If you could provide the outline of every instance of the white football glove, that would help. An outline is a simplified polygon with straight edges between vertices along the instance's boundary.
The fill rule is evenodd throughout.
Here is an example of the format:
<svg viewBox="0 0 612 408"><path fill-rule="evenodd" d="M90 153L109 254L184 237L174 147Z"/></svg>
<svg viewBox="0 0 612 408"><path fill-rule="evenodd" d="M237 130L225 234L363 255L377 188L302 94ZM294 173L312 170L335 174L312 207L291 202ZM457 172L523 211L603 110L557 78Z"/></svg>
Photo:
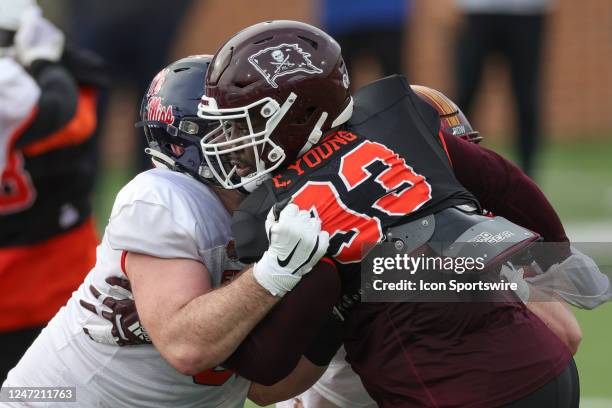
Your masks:
<svg viewBox="0 0 612 408"><path fill-rule="evenodd" d="M500 277L505 279L508 282L517 284L517 289L514 291L518 298L525 304L529 301L530 293L529 285L524 279L524 272L523 268L516 269L511 263L507 262L502 267L500 273Z"/></svg>
<svg viewBox="0 0 612 408"><path fill-rule="evenodd" d="M25 67L29 67L33 61L40 59L55 62L59 60L63 52L65 40L64 34L50 22L43 17L40 8L33 7L22 14L21 23L14 40L16 56L20 63Z"/></svg>
<svg viewBox="0 0 612 408"><path fill-rule="evenodd" d="M266 220L265 227L269 242L269 248L255 265L253 269L254 276L258 283L275 296L283 296L295 287L303 275L309 272L312 268L326 252L329 245L329 234L321 229L321 222L317 217L313 217L306 211L302 211L294 204L288 204L280 213L278 221L275 220L274 207L269 212Z"/></svg>

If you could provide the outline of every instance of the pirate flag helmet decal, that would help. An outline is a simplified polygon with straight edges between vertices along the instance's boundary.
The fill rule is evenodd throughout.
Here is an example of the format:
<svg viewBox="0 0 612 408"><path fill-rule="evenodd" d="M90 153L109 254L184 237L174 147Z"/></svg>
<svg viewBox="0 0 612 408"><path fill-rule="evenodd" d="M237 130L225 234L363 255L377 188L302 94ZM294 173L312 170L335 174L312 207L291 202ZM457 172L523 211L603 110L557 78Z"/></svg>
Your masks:
<svg viewBox="0 0 612 408"><path fill-rule="evenodd" d="M298 44L281 44L276 46L266 48L249 57L247 61L252 65L261 73L269 84L276 89L278 86L274 80L280 76L292 74L298 72L303 72L309 74L319 74L323 72L320 68L314 66L310 60L310 54L302 50Z"/></svg>

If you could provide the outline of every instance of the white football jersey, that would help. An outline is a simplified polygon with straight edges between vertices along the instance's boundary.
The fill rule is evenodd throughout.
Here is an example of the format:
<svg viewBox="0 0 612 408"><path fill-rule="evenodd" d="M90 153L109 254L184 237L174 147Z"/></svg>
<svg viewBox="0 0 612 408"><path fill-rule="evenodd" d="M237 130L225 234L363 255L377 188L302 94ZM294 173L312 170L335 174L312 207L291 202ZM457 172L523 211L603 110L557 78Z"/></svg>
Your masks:
<svg viewBox="0 0 612 408"><path fill-rule="evenodd" d="M97 249L97 262L83 283L42 332L18 364L8 375L5 386L75 386L78 407L242 407L249 387L249 381L228 372L210 371L194 377L182 375L166 362L153 345L119 347L93 342L83 331L83 326L101 318L81 307L78 300L84 300L101 308L105 308L88 289L92 284L104 294L110 288L105 279L112 276L125 277L122 271L122 255L124 251L133 251L163 258L186 258L203 262L208 269L213 287L219 287L225 270L240 270L244 265L227 258L226 247L231 238L230 224L231 217L218 198L208 187L186 175L165 169L153 169L138 175L119 192L101 243Z"/></svg>

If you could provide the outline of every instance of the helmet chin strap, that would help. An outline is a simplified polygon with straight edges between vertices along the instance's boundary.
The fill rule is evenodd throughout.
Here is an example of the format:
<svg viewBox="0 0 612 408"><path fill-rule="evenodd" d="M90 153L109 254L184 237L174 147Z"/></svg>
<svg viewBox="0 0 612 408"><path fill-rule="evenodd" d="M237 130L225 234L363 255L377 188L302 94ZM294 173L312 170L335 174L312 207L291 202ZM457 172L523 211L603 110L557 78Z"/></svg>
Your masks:
<svg viewBox="0 0 612 408"><path fill-rule="evenodd" d="M280 107L278 114L271 118L267 123L270 123L269 130L269 134L271 134L278 124L289 110L298 97L294 92L291 92L285 101ZM266 127L268 127L267 125L266 123ZM268 131L268 129L265 130Z"/></svg>
<svg viewBox="0 0 612 408"><path fill-rule="evenodd" d="M323 134L321 129L326 120L328 116L328 112L323 112L310 133L305 144L302 148L298 153L298 157L302 156L305 153L311 148L318 143ZM345 108L332 123L331 128L336 127L344 123L349 120L352 115L353 111L353 100L351 96L348 104Z"/></svg>
<svg viewBox="0 0 612 408"><path fill-rule="evenodd" d="M322 112L322 113L309 135L306 142L302 148L298 153L298 157L303 155L306 152L314 145L319 141L323 133L321 129L326 120L328 116L328 112Z"/></svg>
<svg viewBox="0 0 612 408"><path fill-rule="evenodd" d="M270 177L268 173L278 167L285 158L285 153L281 146L276 145L270 138L259 148L262 153L267 144L273 148L267 153L267 159L272 163L277 163L267 170L265 161L260 156L257 146L253 146L255 161L255 175L252 182L247 180L251 177L241 177L241 184L237 187L242 187L245 191L250 192L247 185L253 186L253 191L262 181ZM297 95L291 92L283 104L278 108L278 112L266 123L266 134L270 135L286 114L297 99ZM226 179L230 179L229 175Z"/></svg>
<svg viewBox="0 0 612 408"><path fill-rule="evenodd" d="M171 169L171 168L175 166L176 163L174 159L173 159L169 156L161 152L147 147L146 149L145 147L145 153L153 157L154 158L159 159L157 160L153 160L156 165L155 161L159 162L166 167Z"/></svg>
<svg viewBox="0 0 612 408"><path fill-rule="evenodd" d="M260 186L266 180L270 178L270 174L266 174L261 177L255 178L249 181L249 177L243 177L241 178L241 182L247 182L241 187L246 193L250 193L252 192Z"/></svg>
<svg viewBox="0 0 612 408"><path fill-rule="evenodd" d="M331 126L333 128L338 126L346 122L352 117L354 105L353 99L351 96L349 102L345 108L332 123Z"/></svg>

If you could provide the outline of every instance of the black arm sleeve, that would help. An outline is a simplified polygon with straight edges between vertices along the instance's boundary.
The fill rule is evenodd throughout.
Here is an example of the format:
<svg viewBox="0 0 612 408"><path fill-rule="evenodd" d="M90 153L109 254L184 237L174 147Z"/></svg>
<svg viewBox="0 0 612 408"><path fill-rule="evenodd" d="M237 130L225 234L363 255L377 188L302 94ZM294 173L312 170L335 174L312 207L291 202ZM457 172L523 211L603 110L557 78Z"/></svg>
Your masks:
<svg viewBox="0 0 612 408"><path fill-rule="evenodd" d="M452 162L455 175L460 183L476 196L484 208L511 221L542 235L547 242L564 242L568 241L564 228L556 212L536 183L512 163L492 151L456 137L445 137L448 152Z"/></svg>
<svg viewBox="0 0 612 408"><path fill-rule="evenodd" d="M458 181L477 197L484 208L515 223L540 234L548 242L535 245L530 248L530 256L538 262L545 269L554 264L562 261L571 255L569 242L562 224L556 212L537 184L516 166L494 152L456 137L445 137L448 152L453 164L453 168Z"/></svg>
<svg viewBox="0 0 612 408"><path fill-rule="evenodd" d="M329 314L324 324L318 332L309 346L304 355L312 364L319 366L327 366L331 361L341 346L343 341L343 326L341 322L331 314Z"/></svg>
<svg viewBox="0 0 612 408"><path fill-rule="evenodd" d="M290 374L297 364L300 358L307 350L329 315L340 294L340 279L334 266L327 262L319 262L312 271L302 278L301 282L290 292L279 303L254 329L240 345L236 351L224 362L223 366L235 371L240 375L252 381L265 385L272 385Z"/></svg>
<svg viewBox="0 0 612 408"><path fill-rule="evenodd" d="M41 89L41 95L38 104L38 111L32 123L20 138L16 141L15 146L19 148L45 137L63 128L72 118L75 114L79 96L78 87L71 75L65 68L58 64L46 61L38 60L31 65L30 72Z"/></svg>

